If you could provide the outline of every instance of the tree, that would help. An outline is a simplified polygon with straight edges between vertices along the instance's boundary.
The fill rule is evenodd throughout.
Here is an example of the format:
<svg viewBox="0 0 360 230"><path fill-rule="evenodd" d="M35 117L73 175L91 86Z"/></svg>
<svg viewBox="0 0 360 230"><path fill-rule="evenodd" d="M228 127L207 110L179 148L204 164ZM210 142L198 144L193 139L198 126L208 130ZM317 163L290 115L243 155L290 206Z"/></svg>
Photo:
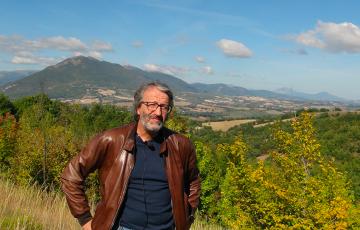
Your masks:
<svg viewBox="0 0 360 230"><path fill-rule="evenodd" d="M0 115L0 171L7 170L9 169L10 165L11 158L14 157L17 132L18 125L16 120L14 116L8 112L4 115L4 116Z"/></svg>
<svg viewBox="0 0 360 230"><path fill-rule="evenodd" d="M16 109L12 102L10 101L8 97L1 93L0 94L0 115L5 115L7 113L13 114L13 116L16 112Z"/></svg>
<svg viewBox="0 0 360 230"><path fill-rule="evenodd" d="M241 136L237 136L233 144L222 144L218 146L217 151L219 154L226 155L228 159L225 177L221 185L220 218L222 223L226 226L232 229L250 229L255 227L255 223L252 221L253 216L252 204L255 199L254 192L250 176L252 170L246 159L247 146L243 141Z"/></svg>
<svg viewBox="0 0 360 230"><path fill-rule="evenodd" d="M223 224L232 229L255 228L270 229L345 229L359 226L358 218L354 217L358 211L358 207L353 205L353 197L345 176L336 169L331 161L327 161L321 154L320 147L315 136L315 130L312 124L312 116L306 112L291 122L291 131L285 131L278 127L274 132L274 137L276 145L269 159L265 161L260 161L256 166L250 166L245 157L246 147L240 137L232 144L222 146L220 150L229 156L225 178L221 186L221 219Z"/></svg>
<svg viewBox="0 0 360 230"><path fill-rule="evenodd" d="M262 226L286 229L291 228L295 229L299 228L318 229L344 229L350 227L351 223L350 218L353 197L345 176L334 167L332 162L326 161L322 156L320 150L320 146L315 136L315 130L312 124L312 116L307 113L303 113L298 119L294 119L291 124L292 131L287 132L277 128L274 133L274 137L278 147L271 153L271 157L267 166L261 162L252 177L257 186L258 193L257 200L259 209L257 211L260 217L257 222L262 224Z"/></svg>
<svg viewBox="0 0 360 230"><path fill-rule="evenodd" d="M218 221L219 207L220 193L220 189L219 187L222 180L222 174L218 160L216 156L210 147L201 142L195 142L197 158L198 162L198 167L200 172L201 184L201 199L199 209L200 215L205 218L209 221Z"/></svg>

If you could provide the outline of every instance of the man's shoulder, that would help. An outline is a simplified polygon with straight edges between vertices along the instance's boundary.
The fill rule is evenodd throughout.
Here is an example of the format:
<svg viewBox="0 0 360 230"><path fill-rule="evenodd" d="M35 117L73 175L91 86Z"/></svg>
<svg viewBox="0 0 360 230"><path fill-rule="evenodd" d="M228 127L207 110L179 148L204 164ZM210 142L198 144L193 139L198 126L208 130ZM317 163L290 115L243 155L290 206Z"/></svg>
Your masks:
<svg viewBox="0 0 360 230"><path fill-rule="evenodd" d="M186 144L190 144L191 142L191 140L187 137L184 135L172 130L165 127L163 129L163 133L166 139L168 138L170 139L177 140L175 141L181 143Z"/></svg>
<svg viewBox="0 0 360 230"><path fill-rule="evenodd" d="M122 135L125 136L131 135L129 134L135 129L135 125L134 123L130 123L122 126L117 127L106 130L99 134L101 136L104 138L112 138L122 136Z"/></svg>

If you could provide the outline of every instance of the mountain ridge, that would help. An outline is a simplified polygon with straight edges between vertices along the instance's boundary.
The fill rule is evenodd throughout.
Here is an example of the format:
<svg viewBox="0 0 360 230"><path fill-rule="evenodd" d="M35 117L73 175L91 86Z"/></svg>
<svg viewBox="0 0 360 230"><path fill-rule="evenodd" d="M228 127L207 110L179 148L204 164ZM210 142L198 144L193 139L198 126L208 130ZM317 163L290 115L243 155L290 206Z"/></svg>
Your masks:
<svg viewBox="0 0 360 230"><path fill-rule="evenodd" d="M32 74L38 71L36 70L15 70L13 71L0 71L0 85L6 84L23 78Z"/></svg>
<svg viewBox="0 0 360 230"><path fill-rule="evenodd" d="M314 94L301 92L294 90L291 88L284 87L276 90L275 91L275 92L286 95L291 96L297 97L310 100L314 100L337 101L346 101L346 99L333 95L327 92L323 92L315 93Z"/></svg>
<svg viewBox="0 0 360 230"><path fill-rule="evenodd" d="M287 93L283 91L277 92L266 90L253 90L238 86L230 85L219 83L215 84L195 83L188 83L174 76L159 72L154 72L146 71L134 66L125 66L96 59L92 57L76 56L64 60L54 65L47 67L40 71L33 73L28 76L6 84L0 87L2 92L13 98L31 95L42 92L47 94L52 98L81 98L85 96L99 88L105 88L113 90L120 89L129 91L133 91L146 82L159 80L167 84L177 93L182 93L186 92L190 93L233 96L254 96L286 100L318 100L322 101L331 100L336 100L343 101L344 99L331 95L325 92L313 95L292 91Z"/></svg>

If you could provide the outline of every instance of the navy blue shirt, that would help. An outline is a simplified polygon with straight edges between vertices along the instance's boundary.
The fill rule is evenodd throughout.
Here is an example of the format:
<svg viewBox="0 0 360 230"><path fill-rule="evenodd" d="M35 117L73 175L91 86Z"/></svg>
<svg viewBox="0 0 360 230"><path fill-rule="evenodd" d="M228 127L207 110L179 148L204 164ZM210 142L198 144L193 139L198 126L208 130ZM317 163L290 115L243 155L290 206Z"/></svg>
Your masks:
<svg viewBox="0 0 360 230"><path fill-rule="evenodd" d="M158 230L163 229L171 229L174 224L171 205L171 198L165 171L165 160L160 154L160 143L155 140L143 142L141 138L136 135L135 164L130 176L126 195L124 199L119 221L121 226L136 230L141 229L154 229Z"/></svg>

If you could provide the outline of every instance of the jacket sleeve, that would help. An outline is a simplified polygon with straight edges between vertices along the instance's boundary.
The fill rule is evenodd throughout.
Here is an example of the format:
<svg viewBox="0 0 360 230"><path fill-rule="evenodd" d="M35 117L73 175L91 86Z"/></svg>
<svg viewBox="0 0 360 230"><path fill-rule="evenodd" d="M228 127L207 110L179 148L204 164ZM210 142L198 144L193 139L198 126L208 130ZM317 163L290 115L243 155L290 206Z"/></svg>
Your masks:
<svg viewBox="0 0 360 230"><path fill-rule="evenodd" d="M199 204L200 198L201 188L201 184L200 180L199 171L197 167L196 158L196 154L194 145L190 142L189 158L188 163L188 169L187 176L188 174L189 192L188 201L192 209L190 214L192 218Z"/></svg>
<svg viewBox="0 0 360 230"><path fill-rule="evenodd" d="M106 143L106 138L100 134L95 137L84 147L80 153L71 160L61 175L61 179L62 189L65 194L68 205L71 212L74 217L78 219L80 225L83 225L92 219L89 204L87 198L85 194L85 187L84 183L87 176L92 172L99 167L101 161L104 156Z"/></svg>

